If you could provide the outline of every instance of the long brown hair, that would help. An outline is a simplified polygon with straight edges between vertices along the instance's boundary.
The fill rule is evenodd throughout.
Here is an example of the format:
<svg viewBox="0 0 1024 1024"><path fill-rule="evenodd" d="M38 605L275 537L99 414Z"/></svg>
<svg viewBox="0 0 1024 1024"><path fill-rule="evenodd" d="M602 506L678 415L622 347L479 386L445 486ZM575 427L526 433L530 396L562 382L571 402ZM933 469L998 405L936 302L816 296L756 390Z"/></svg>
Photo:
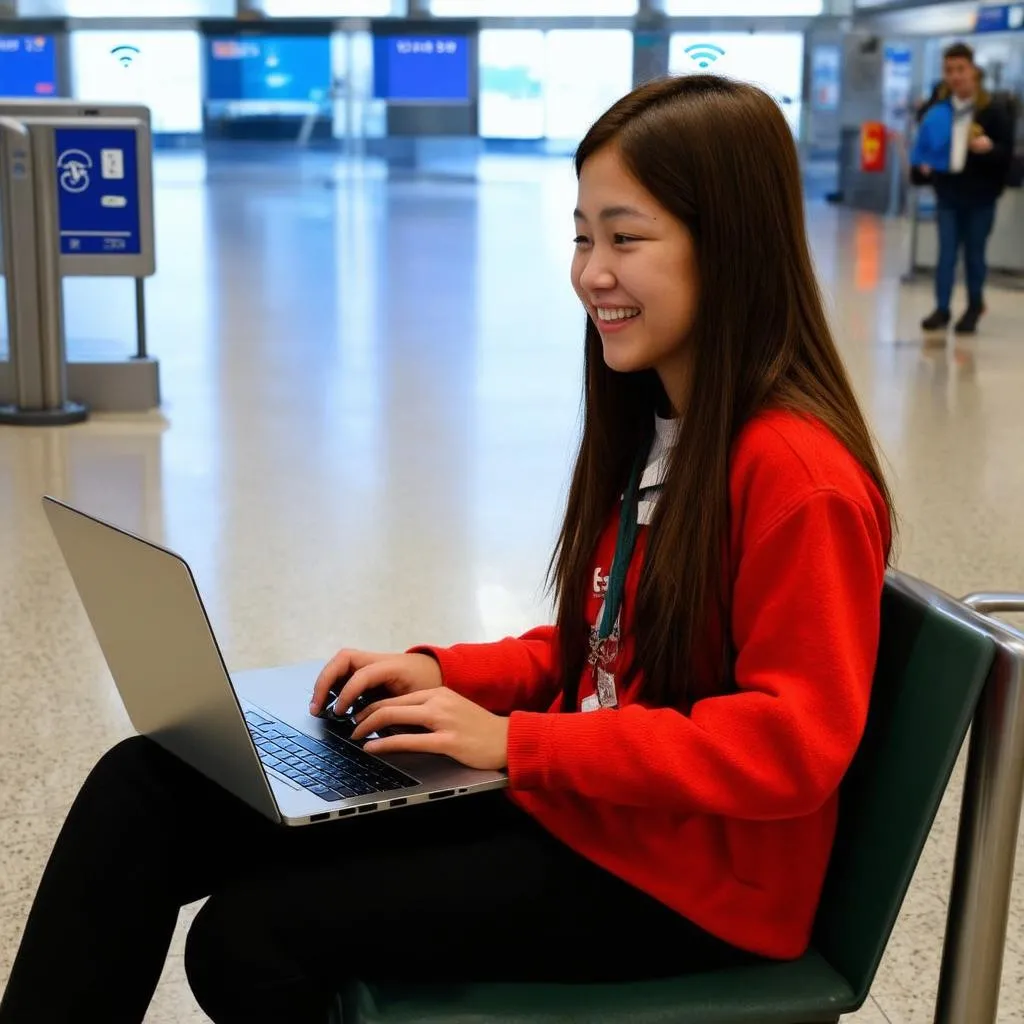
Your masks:
<svg viewBox="0 0 1024 1024"><path fill-rule="evenodd" d="M730 453L739 432L750 419L769 406L815 417L833 432L875 481L891 511L890 495L871 436L834 343L813 268L805 229L800 167L791 132L777 104L761 90L716 76L695 75L651 82L618 101L591 127L575 155L577 176L593 153L613 144L632 175L692 233L702 291L688 344L692 349L692 385L682 427L651 527L635 612L635 653L630 676L642 673L641 699L660 706L687 706L704 693L694 668L708 629L718 622L724 637L713 693L728 687L729 585L723 557L728 550ZM587 627L584 617L588 578L599 537L624 487L634 460L653 429L654 412L666 398L655 371L621 374L606 367L599 334L588 317L585 336L584 427L563 524L551 564L567 710L576 710L576 682L586 665Z"/></svg>

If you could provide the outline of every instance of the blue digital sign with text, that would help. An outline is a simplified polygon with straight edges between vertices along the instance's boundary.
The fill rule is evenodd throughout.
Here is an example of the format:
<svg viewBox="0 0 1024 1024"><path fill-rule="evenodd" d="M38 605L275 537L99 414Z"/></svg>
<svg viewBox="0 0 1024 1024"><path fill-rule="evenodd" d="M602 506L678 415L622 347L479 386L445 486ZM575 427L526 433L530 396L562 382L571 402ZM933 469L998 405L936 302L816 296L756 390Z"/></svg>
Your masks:
<svg viewBox="0 0 1024 1024"><path fill-rule="evenodd" d="M329 37L316 36L283 37L216 38L208 40L207 61L207 99L214 101L258 100L263 101L305 101L323 99L331 85L331 54Z"/></svg>
<svg viewBox="0 0 1024 1024"><path fill-rule="evenodd" d="M469 40L466 36L381 35L374 38L374 98L396 102L468 102L470 89Z"/></svg>
<svg viewBox="0 0 1024 1024"><path fill-rule="evenodd" d="M141 253L141 241L137 143L136 132L131 128L60 129L55 130L55 152L60 240L60 252L66 255L96 254L137 255Z"/></svg>
<svg viewBox="0 0 1024 1024"><path fill-rule="evenodd" d="M977 11L975 29L976 33L1015 31L1024 30L1024 3L993 5L980 7Z"/></svg>
<svg viewBox="0 0 1024 1024"><path fill-rule="evenodd" d="M57 65L54 39L49 36L17 35L0 35L0 96L22 98L51 97L57 95Z"/></svg>

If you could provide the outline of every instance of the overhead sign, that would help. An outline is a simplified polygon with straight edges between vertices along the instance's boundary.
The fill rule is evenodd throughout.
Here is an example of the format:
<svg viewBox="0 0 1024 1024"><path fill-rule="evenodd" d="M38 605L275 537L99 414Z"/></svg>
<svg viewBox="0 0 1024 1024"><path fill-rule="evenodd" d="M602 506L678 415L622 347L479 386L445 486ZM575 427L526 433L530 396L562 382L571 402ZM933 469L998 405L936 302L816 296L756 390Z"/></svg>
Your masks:
<svg viewBox="0 0 1024 1024"><path fill-rule="evenodd" d="M374 37L374 98L395 102L419 102L423 103L468 102L470 97L469 39L464 36L380 35Z"/></svg>
<svg viewBox="0 0 1024 1024"><path fill-rule="evenodd" d="M57 95L57 66L55 44L53 36L27 35L0 35L0 95L7 97L49 97Z"/></svg>
<svg viewBox="0 0 1024 1024"><path fill-rule="evenodd" d="M331 89L331 41L329 36L245 36L212 38L208 40L206 79L206 101L221 102L243 101L282 105L323 101Z"/></svg>
<svg viewBox="0 0 1024 1024"><path fill-rule="evenodd" d="M1024 2L1013 4L989 5L980 7L976 13L975 32L982 33L1017 31L1024 29Z"/></svg>
<svg viewBox="0 0 1024 1024"><path fill-rule="evenodd" d="M139 255L142 251L137 132L130 128L58 128L54 131L60 250L63 255Z"/></svg>

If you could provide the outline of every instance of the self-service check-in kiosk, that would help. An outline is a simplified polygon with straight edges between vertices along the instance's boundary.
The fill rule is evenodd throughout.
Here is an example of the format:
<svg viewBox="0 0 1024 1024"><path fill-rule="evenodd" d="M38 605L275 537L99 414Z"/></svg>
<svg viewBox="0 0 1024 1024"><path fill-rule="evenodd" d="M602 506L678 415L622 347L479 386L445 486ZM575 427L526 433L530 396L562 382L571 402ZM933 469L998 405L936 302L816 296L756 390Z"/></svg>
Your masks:
<svg viewBox="0 0 1024 1024"><path fill-rule="evenodd" d="M151 136L148 108L130 105L100 107L65 101L0 101L0 220L2 224L2 269L5 277L11 357L0 380L0 423L36 425L72 423L85 418L90 408L116 411L138 411L159 406L158 364L146 353L143 280L155 272ZM125 360L68 363L66 354L62 280L69 276L121 276L135 279L138 334L136 356Z"/></svg>

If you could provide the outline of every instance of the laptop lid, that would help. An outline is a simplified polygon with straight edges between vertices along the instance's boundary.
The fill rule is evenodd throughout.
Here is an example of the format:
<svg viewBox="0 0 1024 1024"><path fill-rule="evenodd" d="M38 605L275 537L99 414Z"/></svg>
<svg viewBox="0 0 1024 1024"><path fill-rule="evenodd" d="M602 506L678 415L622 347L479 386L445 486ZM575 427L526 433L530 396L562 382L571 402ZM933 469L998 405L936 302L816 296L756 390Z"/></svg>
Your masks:
<svg viewBox="0 0 1024 1024"><path fill-rule="evenodd" d="M189 566L180 556L46 495L42 504L116 685L134 727L272 820L280 821L280 813L264 773Z"/></svg>

